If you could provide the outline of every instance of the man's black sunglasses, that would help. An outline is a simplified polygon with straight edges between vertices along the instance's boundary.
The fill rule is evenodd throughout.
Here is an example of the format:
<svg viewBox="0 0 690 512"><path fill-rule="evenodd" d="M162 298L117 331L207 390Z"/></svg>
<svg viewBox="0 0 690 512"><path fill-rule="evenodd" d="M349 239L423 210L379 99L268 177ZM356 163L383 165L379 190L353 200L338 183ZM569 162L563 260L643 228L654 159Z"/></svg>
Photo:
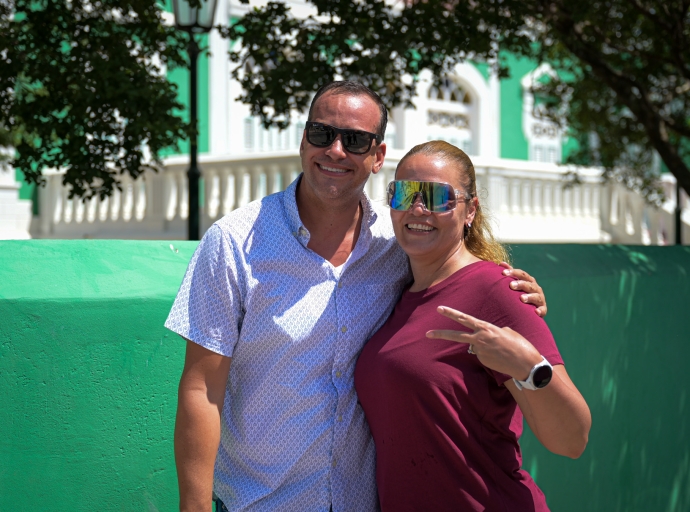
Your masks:
<svg viewBox="0 0 690 512"><path fill-rule="evenodd" d="M349 129L342 129L320 123L308 121L305 128L307 141L314 146L322 148L330 146L335 140L339 133L342 137L342 144L345 150L354 154L363 154L369 151L374 139L378 145L381 141L381 136L376 134L364 131Z"/></svg>

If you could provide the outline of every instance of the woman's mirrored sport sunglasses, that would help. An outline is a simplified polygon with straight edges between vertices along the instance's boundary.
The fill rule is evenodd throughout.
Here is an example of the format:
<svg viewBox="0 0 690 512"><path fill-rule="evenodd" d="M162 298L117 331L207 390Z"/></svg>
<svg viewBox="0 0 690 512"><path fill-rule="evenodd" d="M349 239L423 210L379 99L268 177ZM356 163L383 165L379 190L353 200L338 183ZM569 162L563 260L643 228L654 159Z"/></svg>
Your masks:
<svg viewBox="0 0 690 512"><path fill-rule="evenodd" d="M450 184L439 182L397 180L389 183L388 188L388 203L391 208L396 210L405 211L409 210L419 196L426 210L433 212L444 212L452 210L456 208L458 200L468 200L469 198L461 191L453 188Z"/></svg>
<svg viewBox="0 0 690 512"><path fill-rule="evenodd" d="M305 128L307 141L314 146L322 148L330 146L335 140L338 134L342 135L342 145L345 150L354 154L363 154L369 151L374 140L379 144L382 137L376 134L364 131L349 129L342 129L320 123L308 121Z"/></svg>

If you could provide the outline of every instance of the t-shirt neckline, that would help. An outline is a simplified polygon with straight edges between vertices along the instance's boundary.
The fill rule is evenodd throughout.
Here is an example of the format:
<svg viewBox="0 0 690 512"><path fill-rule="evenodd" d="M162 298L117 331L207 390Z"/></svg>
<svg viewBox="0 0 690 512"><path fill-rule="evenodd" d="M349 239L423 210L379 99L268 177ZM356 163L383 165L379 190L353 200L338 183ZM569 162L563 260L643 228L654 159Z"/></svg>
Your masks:
<svg viewBox="0 0 690 512"><path fill-rule="evenodd" d="M439 292L456 281L458 279L481 264L494 263L486 260L481 260L469 264L459 269L449 276L440 282L416 293L409 290L413 283L403 292L403 299L416 301L424 299L431 295Z"/></svg>

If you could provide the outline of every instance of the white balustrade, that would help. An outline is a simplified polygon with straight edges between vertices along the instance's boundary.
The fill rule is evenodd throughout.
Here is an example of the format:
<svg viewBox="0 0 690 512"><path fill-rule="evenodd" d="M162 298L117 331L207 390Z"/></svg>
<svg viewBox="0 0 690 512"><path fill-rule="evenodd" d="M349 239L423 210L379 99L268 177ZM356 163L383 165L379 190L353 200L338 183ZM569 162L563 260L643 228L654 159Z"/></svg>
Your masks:
<svg viewBox="0 0 690 512"><path fill-rule="evenodd" d="M474 157L479 197L499 239L509 242L607 242L637 244L670 244L674 236L675 181L666 175L662 182L668 198L661 210L646 205L640 196L615 183L601 184L597 169L580 169L583 185L567 188L564 180L565 168L550 163ZM113 238L185 239L188 213L187 178L188 159L185 155L166 159L164 168L157 173L147 172L138 180L122 176L122 189L103 199L94 198L86 202L68 198L68 190L61 184L62 174L55 172L46 173L47 187L40 189L40 215L35 236L62 238L92 237ZM237 208L286 188L301 172L300 159L295 149L221 157L201 156L199 166L202 173L203 193L201 227L204 231L215 221ZM373 200L385 202L387 183L394 178L395 168L404 152L389 148L383 168L368 180L365 190ZM690 211L687 196L683 195L684 220L688 231L683 239L690 240Z"/></svg>
<svg viewBox="0 0 690 512"><path fill-rule="evenodd" d="M647 204L640 195L629 190L617 183L609 183L601 189L604 195L603 203L606 207L606 215L602 215L602 229L610 233L612 242L629 244L660 245L673 244L675 239L675 210L676 206L675 179L670 175L663 175L661 182L666 198L661 208L656 208ZM683 230L682 234L684 243L688 243L690 239L690 203L685 192L681 192L681 203Z"/></svg>

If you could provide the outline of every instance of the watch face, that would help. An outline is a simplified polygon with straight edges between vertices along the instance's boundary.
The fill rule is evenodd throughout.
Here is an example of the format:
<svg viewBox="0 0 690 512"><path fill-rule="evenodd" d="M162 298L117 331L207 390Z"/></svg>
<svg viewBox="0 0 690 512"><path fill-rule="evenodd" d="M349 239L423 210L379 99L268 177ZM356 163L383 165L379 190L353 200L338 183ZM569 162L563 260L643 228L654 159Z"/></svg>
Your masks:
<svg viewBox="0 0 690 512"><path fill-rule="evenodd" d="M537 368L533 375L533 383L536 388L540 389L546 386L550 381L552 377L552 368L545 365Z"/></svg>

